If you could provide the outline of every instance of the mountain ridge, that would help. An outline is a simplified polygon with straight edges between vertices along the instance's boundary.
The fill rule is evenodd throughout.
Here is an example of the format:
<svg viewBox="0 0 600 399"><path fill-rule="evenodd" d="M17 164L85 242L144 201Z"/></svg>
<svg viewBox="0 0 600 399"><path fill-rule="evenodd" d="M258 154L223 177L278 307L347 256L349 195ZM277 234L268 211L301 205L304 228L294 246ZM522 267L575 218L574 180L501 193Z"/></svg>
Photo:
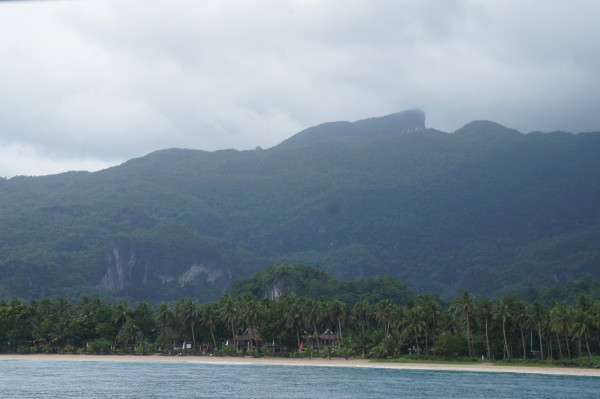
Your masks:
<svg viewBox="0 0 600 399"><path fill-rule="evenodd" d="M412 130L406 128L406 115L421 117L415 110L386 117L329 125L319 139L319 126L296 134L295 139L267 149L207 151L180 149L160 150L99 172L74 172L43 177L14 177L0 183L0 296L76 295L84 292L135 299L170 300L184 294L208 301L225 292L238 277L246 277L275 263L299 263L315 266L339 278L392 274L416 292L436 292L447 298L464 288L496 296L510 290L564 283L581 276L598 276L600 255L600 184L599 169L600 133L523 134L490 121L475 121L450 134L425 127L417 117Z"/></svg>

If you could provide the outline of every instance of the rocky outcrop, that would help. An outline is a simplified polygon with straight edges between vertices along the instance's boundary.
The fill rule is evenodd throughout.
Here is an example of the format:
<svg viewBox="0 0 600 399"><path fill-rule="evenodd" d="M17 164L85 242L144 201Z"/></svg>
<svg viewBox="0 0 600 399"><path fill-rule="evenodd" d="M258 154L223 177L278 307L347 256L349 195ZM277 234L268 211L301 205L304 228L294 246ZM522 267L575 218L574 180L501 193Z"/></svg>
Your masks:
<svg viewBox="0 0 600 399"><path fill-rule="evenodd" d="M114 293L122 292L127 285L131 282L134 267L136 266L137 260L136 252L132 246L123 241L111 241L109 250L105 258L107 267L106 272L100 283L100 286Z"/></svg>
<svg viewBox="0 0 600 399"><path fill-rule="evenodd" d="M100 282L101 287L113 293L124 293L130 288L134 288L151 283L157 283L165 285L176 285L182 288L189 286L227 285L231 277L231 273L218 267L215 262L195 263L180 272L173 270L165 270L164 263L158 258L149 254L140 253L134 244L126 239L112 240L105 257L106 267L105 273ZM177 268L181 270L181 264Z"/></svg>
<svg viewBox="0 0 600 399"><path fill-rule="evenodd" d="M270 299L276 301L282 296L296 291L296 283L294 280L290 281L286 281L285 277L281 276L273 279L271 283L265 288L266 296Z"/></svg>

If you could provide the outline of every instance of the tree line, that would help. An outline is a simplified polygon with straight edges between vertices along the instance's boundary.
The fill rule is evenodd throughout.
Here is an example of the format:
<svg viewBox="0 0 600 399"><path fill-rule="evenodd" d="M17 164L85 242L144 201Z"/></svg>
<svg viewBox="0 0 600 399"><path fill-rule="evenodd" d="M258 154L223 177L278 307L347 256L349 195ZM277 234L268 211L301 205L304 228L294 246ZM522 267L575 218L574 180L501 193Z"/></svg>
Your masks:
<svg viewBox="0 0 600 399"><path fill-rule="evenodd" d="M593 357L600 355L600 301L582 294L575 302L557 301L550 304L527 302L508 296L495 300L476 298L467 290L448 303L443 303L430 294L416 295L402 305L386 298L372 304L365 299L350 305L337 299L316 299L290 294L281 296L277 300L258 298L247 292L240 295L223 295L219 301L199 304L189 297L173 303L162 302L154 306L145 301L130 305L124 301L110 304L98 298L82 296L77 303L71 303L64 297L40 299L24 303L19 300L0 301L0 351L6 353L145 353L238 354L297 356L322 352L330 356L382 358L405 356L461 357L493 360L528 359L568 362L578 358L591 362ZM236 338L249 329L260 332L261 341L240 350L235 345ZM335 340L318 343L318 335L328 330L335 335ZM317 337L317 346L309 342L310 336Z"/></svg>

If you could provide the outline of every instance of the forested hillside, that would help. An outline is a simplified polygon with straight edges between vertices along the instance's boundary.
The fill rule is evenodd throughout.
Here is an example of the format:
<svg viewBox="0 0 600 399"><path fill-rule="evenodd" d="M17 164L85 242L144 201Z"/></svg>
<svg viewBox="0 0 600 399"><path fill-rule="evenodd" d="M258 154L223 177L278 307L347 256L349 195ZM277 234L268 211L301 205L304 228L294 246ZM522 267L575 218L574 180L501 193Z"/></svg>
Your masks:
<svg viewBox="0 0 600 399"><path fill-rule="evenodd" d="M542 289L586 276L600 275L600 133L521 133L488 121L473 122L451 134L425 128L422 111L407 112L356 122L338 122L310 128L272 148L249 151L226 150L214 152L174 149L159 151L97 173L75 172L43 177L18 177L0 180L0 298L58 296L77 297L83 293L151 301L172 300L188 294L200 301L217 299L237 280L279 262L310 264L343 279L381 275L395 276L414 292L435 292L443 298L453 297L463 289L496 297L511 292Z"/></svg>

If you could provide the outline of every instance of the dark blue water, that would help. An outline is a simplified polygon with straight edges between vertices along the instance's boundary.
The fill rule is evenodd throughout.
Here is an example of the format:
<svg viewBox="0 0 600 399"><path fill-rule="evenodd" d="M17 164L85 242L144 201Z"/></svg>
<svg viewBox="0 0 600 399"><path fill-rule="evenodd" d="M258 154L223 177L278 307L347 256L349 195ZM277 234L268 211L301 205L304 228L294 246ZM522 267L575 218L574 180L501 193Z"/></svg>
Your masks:
<svg viewBox="0 0 600 399"><path fill-rule="evenodd" d="M497 399L501 398L600 399L600 377L551 376L527 374L411 371L387 369L244 365L184 363L85 361L54 361L6 360L0 362L0 398L262 398L300 398L323 399L348 398L476 398Z"/></svg>

